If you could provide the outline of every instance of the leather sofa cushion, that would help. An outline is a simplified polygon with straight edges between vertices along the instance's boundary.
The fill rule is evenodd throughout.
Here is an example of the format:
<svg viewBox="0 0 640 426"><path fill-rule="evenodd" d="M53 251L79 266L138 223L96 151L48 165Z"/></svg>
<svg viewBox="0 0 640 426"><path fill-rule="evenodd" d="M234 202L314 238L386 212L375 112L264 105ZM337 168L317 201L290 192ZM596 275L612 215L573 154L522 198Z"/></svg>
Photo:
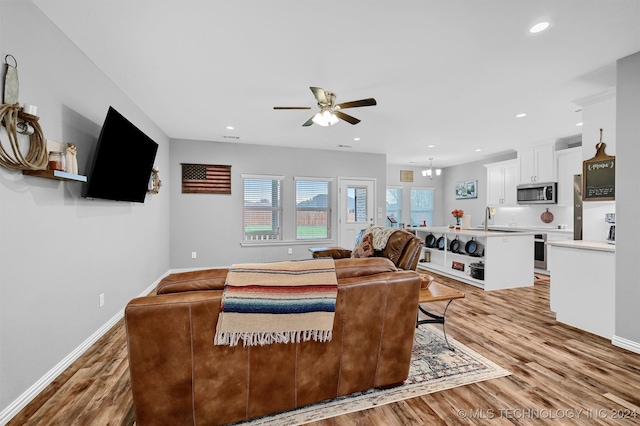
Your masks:
<svg viewBox="0 0 640 426"><path fill-rule="evenodd" d="M190 291L223 290L228 270L225 268L212 269L179 273L170 275L164 278L158 285L156 290L156 294L180 293Z"/></svg>
<svg viewBox="0 0 640 426"><path fill-rule="evenodd" d="M406 245L415 236L408 232L402 230L398 230L389 236L389 238L385 247L381 252L377 252L376 256L386 257L396 264L400 258Z"/></svg>
<svg viewBox="0 0 640 426"><path fill-rule="evenodd" d="M349 278L353 278L360 277L388 272L394 272L398 270L394 264L389 259L380 257L370 257L368 258L353 258L337 259L335 260L336 272L338 280Z"/></svg>

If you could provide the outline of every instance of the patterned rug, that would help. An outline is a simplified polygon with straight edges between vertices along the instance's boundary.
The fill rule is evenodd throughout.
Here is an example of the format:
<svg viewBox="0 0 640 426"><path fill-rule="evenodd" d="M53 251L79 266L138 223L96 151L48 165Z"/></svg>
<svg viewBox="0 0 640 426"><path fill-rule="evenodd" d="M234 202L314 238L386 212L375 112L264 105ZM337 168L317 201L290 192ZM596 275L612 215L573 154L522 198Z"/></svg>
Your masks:
<svg viewBox="0 0 640 426"><path fill-rule="evenodd" d="M449 342L455 351L448 350L440 326L421 325L416 331L409 377L402 386L384 390L375 389L357 393L294 410L241 423L243 425L298 425L415 397L469 384L512 374L448 336Z"/></svg>

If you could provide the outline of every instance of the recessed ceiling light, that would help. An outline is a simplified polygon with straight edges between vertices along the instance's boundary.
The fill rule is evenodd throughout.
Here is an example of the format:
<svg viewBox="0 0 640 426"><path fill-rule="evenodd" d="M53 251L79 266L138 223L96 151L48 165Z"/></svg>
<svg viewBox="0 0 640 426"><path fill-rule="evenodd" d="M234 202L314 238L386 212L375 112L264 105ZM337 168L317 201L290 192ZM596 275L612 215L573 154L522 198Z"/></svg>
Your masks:
<svg viewBox="0 0 640 426"><path fill-rule="evenodd" d="M435 145L431 144L426 147L431 148L435 147Z"/></svg>
<svg viewBox="0 0 640 426"><path fill-rule="evenodd" d="M581 122L579 123L577 123L576 126L581 126L584 124Z"/></svg>
<svg viewBox="0 0 640 426"><path fill-rule="evenodd" d="M357 141L361 140L360 139L359 137L356 137L352 140Z"/></svg>
<svg viewBox="0 0 640 426"><path fill-rule="evenodd" d="M483 150L482 149L476 149L475 152L479 152Z"/></svg>
<svg viewBox="0 0 640 426"><path fill-rule="evenodd" d="M234 130L234 127L232 126L226 126L226 129L229 130Z"/></svg>
<svg viewBox="0 0 640 426"><path fill-rule="evenodd" d="M519 113L521 114L517 114L516 117L519 118L525 117L527 115L524 113Z"/></svg>
<svg viewBox="0 0 640 426"><path fill-rule="evenodd" d="M549 22L543 21L544 22L540 22L531 27L529 31L533 34L541 32L545 30L550 26Z"/></svg>

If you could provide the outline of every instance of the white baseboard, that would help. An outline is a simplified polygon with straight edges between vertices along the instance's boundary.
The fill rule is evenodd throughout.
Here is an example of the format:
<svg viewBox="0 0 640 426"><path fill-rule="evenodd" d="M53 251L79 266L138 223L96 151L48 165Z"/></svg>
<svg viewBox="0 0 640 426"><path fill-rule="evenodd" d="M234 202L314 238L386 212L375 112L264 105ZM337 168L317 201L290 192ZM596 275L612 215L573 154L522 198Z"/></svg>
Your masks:
<svg viewBox="0 0 640 426"><path fill-rule="evenodd" d="M0 425L4 426L41 392L96 342L119 321L124 317L124 307L95 332L42 377L7 407L0 412ZM145 296L155 289L160 281L169 274L169 270L140 294L139 297Z"/></svg>
<svg viewBox="0 0 640 426"><path fill-rule="evenodd" d="M612 339L612 344L619 347L623 348L636 353L640 354L640 343L629 340L618 336L614 335Z"/></svg>

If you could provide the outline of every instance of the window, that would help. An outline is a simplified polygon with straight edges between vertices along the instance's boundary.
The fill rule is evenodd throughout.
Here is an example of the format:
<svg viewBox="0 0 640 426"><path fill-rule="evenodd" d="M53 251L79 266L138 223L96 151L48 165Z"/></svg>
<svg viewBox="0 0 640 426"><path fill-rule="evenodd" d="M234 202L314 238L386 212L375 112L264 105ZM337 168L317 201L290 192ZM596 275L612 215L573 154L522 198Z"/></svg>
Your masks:
<svg viewBox="0 0 640 426"><path fill-rule="evenodd" d="M387 187L386 192L386 213L387 217L393 217L397 223L400 223L402 218L402 187ZM387 220L387 225L394 225L391 223Z"/></svg>
<svg viewBox="0 0 640 426"><path fill-rule="evenodd" d="M331 231L330 222L330 180L326 179L302 178L295 178L296 192L296 239L300 240L317 239L326 239L330 238Z"/></svg>
<svg viewBox="0 0 640 426"><path fill-rule="evenodd" d="M434 189L418 188L411 188L410 203L411 209L410 222L412 226L417 226L421 225L426 221L426 225L433 226L433 215L434 193Z"/></svg>
<svg viewBox="0 0 640 426"><path fill-rule="evenodd" d="M243 199L243 226L244 240L282 240L282 229L281 225L282 217L281 184L283 177L279 176L255 176L243 175L243 184L244 188Z"/></svg>
<svg viewBox="0 0 640 426"><path fill-rule="evenodd" d="M348 210L347 219L348 223L368 223L367 200L367 187L357 187L347 186L348 204Z"/></svg>

